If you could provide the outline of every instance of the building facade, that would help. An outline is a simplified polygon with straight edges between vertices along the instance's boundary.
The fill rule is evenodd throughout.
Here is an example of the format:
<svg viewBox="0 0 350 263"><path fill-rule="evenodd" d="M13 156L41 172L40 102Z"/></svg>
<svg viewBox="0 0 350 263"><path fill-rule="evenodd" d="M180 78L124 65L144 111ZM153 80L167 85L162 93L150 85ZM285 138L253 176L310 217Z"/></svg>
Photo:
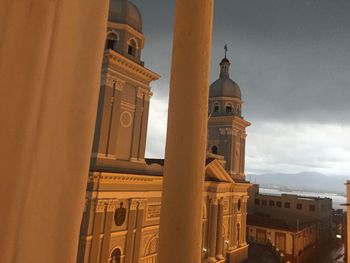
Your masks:
<svg viewBox="0 0 350 263"><path fill-rule="evenodd" d="M311 259L315 259L319 232L319 225L317 221L309 222L304 224L294 225L288 225L284 220L253 215L254 216L248 216L247 233L248 242L260 244L269 245L276 249L288 262L297 263L306 262Z"/></svg>
<svg viewBox="0 0 350 263"><path fill-rule="evenodd" d="M319 222L319 240L326 241L330 239L332 235L332 217L333 213L332 208L332 198L325 198L305 196L301 196L290 194L272 195L259 193L258 186L253 184L249 191L250 200L249 201L249 214L269 215L274 218L280 218L285 220L288 224L292 224L315 221Z"/></svg>
<svg viewBox="0 0 350 263"><path fill-rule="evenodd" d="M150 83L161 76L146 68L141 60L141 53L145 39L142 33L142 17L137 7L127 0L111 0L105 52L103 63L96 127L86 197L86 203L82 221L77 262L96 262L153 263L157 262L157 257L164 159L145 159L145 150L150 99L152 94ZM250 124L241 117L241 98L229 97L233 94L212 94L213 84L210 88L211 98L216 101L227 100L232 104L232 112L225 112L223 117L217 112L209 121L209 126L216 135L223 126L227 135L209 140L205 171L205 181L202 210L202 262L242 262L248 257L248 246L246 240L246 226L248 191L249 183L244 180L244 146L241 142L245 134L245 127ZM226 138L232 139L229 143L237 153L231 165L231 151L222 151L221 145ZM217 152L212 151L214 142L220 147ZM235 113L238 104L240 115ZM229 79L227 66L225 78ZM220 89L220 85L215 85L215 89ZM225 164L228 158L230 165ZM232 86L224 86L229 90Z"/></svg>
<svg viewBox="0 0 350 263"><path fill-rule="evenodd" d="M327 246L332 236L332 217L333 213L332 206L332 199L306 196L300 196L292 194L283 194L279 195L263 194L259 193L259 185L253 185L249 188L248 215L248 236L249 242L256 242L261 244L274 243L276 247L285 252L287 258L292 262L301 262L315 256L315 249L323 245ZM281 233L282 229L286 235L279 235L283 241L280 242L274 241L276 235L267 233ZM293 245L291 250L291 243Z"/></svg>

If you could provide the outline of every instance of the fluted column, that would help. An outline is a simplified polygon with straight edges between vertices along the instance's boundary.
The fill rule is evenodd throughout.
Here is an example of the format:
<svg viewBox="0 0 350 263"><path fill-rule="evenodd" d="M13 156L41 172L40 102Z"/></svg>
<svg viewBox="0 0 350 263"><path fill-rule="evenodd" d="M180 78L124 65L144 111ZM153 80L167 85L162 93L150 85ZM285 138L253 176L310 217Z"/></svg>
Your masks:
<svg viewBox="0 0 350 263"><path fill-rule="evenodd" d="M1 263L18 262L76 262L80 226L86 192L87 176L90 160L97 105L101 64L106 32L108 9L108 1L84 0L70 0L50 1L46 0L24 1L0 0L0 143L1 147L0 160L1 172L0 195L0 213L1 217L0 240Z"/></svg>
<svg viewBox="0 0 350 263"><path fill-rule="evenodd" d="M162 199L160 230L159 263L199 263L201 259L201 220L202 210L207 132L208 93L211 47L211 40L213 13L213 0L176 0L176 7L171 76L169 101L168 124L165 157L164 177Z"/></svg>
<svg viewBox="0 0 350 263"><path fill-rule="evenodd" d="M208 243L209 245L208 258L208 262L216 262L215 256L216 252L217 235L217 231L218 211L218 201L216 197L212 197L210 200L210 210L209 229L209 233L208 237L209 237Z"/></svg>
<svg viewBox="0 0 350 263"><path fill-rule="evenodd" d="M217 229L216 248L216 258L219 260L223 258L222 252L223 250L223 210L224 206L223 202L223 198L222 197L219 201L218 206L218 214L217 225Z"/></svg>

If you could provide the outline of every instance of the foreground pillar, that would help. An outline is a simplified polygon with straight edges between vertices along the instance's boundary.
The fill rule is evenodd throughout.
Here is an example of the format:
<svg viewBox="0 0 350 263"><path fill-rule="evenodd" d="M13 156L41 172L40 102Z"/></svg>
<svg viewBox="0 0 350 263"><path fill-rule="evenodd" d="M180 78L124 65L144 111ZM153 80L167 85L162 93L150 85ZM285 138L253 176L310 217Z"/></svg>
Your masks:
<svg viewBox="0 0 350 263"><path fill-rule="evenodd" d="M161 213L159 259L159 263L199 263L201 259L201 220L203 201L202 197L204 178L206 142L207 127L209 72L210 63L211 39L213 12L213 0L176 0L176 7L173 48L169 103L168 125L166 146L162 203Z"/></svg>
<svg viewBox="0 0 350 263"><path fill-rule="evenodd" d="M83 209L96 113L99 88L100 72L106 28L108 1L92 0L35 0L25 1L1 0L0 5L0 141L1 148L0 155L1 178L0 189L0 247L2 263L23 262L31 263L46 262L76 262L79 232Z"/></svg>

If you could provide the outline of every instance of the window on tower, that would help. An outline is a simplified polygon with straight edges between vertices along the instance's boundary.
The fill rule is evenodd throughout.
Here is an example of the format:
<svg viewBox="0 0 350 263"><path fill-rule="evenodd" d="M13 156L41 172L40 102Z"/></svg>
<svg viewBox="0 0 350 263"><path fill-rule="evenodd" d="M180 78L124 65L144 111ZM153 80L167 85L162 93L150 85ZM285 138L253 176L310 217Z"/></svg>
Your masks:
<svg viewBox="0 0 350 263"><path fill-rule="evenodd" d="M211 152L214 154L218 154L218 147L214 145L213 147L212 145Z"/></svg>
<svg viewBox="0 0 350 263"><path fill-rule="evenodd" d="M231 113L233 108L232 105L233 104L227 104L226 107L226 113Z"/></svg>
<svg viewBox="0 0 350 263"><path fill-rule="evenodd" d="M116 50L117 46L118 38L117 34L113 33L115 32L111 32L109 33L108 33L106 41L105 48L108 49Z"/></svg>
<svg viewBox="0 0 350 263"><path fill-rule="evenodd" d="M220 108L219 103L215 102L217 103L214 103L213 108L213 112L216 113L220 111Z"/></svg>
<svg viewBox="0 0 350 263"><path fill-rule="evenodd" d="M129 43L128 50L128 54L132 56L136 56L136 45L137 47L136 42L134 39L131 39Z"/></svg>

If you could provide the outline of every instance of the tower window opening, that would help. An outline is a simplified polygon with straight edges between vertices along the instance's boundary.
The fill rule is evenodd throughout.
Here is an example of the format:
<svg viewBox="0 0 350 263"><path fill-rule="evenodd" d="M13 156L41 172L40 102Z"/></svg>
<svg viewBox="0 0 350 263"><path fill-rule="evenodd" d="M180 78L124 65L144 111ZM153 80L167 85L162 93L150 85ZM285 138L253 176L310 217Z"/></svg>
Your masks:
<svg viewBox="0 0 350 263"><path fill-rule="evenodd" d="M220 111L220 108L218 103L215 103L213 107L213 112L216 113Z"/></svg>
<svg viewBox="0 0 350 263"><path fill-rule="evenodd" d="M136 41L133 39L131 39L129 43L128 50L128 54L132 56L136 56Z"/></svg>
<svg viewBox="0 0 350 263"><path fill-rule="evenodd" d="M109 33L107 36L105 48L108 49L116 50L117 45L118 37L115 33Z"/></svg>
<svg viewBox="0 0 350 263"><path fill-rule="evenodd" d="M232 105L228 104L230 105L226 105L226 113L231 113L232 111Z"/></svg>
<svg viewBox="0 0 350 263"><path fill-rule="evenodd" d="M212 146L211 151L213 154L218 154L218 147L216 146Z"/></svg>

